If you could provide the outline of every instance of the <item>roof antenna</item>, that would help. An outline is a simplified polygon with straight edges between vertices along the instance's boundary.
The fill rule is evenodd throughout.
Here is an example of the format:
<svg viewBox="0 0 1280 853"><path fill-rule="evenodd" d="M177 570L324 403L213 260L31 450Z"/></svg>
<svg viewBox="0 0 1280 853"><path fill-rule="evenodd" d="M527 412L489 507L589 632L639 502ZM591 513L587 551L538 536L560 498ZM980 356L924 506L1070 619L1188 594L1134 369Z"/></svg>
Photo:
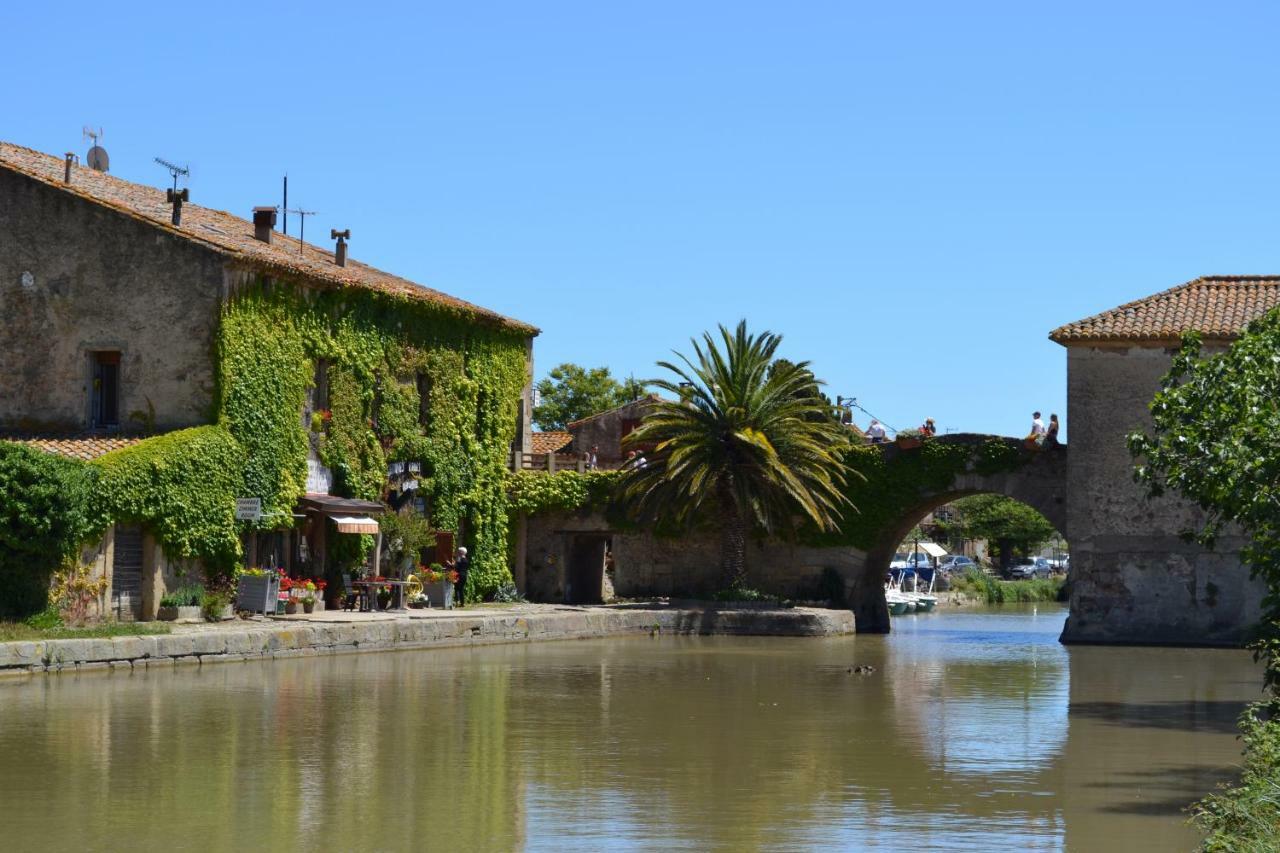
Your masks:
<svg viewBox="0 0 1280 853"><path fill-rule="evenodd" d="M159 157L155 157L154 161L169 170L173 178L173 193L177 192L179 176L189 176L189 168L178 166L170 162Z"/></svg>
<svg viewBox="0 0 1280 853"><path fill-rule="evenodd" d="M288 178L286 173L283 178L283 203L280 209L284 212L283 221L283 229L282 233L287 236L288 218Z"/></svg>
<svg viewBox="0 0 1280 853"><path fill-rule="evenodd" d="M82 130L84 138L93 140L93 144L86 157L86 163L93 170L104 172L109 172L109 158L105 149L98 145L98 141L104 134L103 129L94 130L88 126L83 126Z"/></svg>
<svg viewBox="0 0 1280 853"><path fill-rule="evenodd" d="M299 248L299 254L301 255L303 251L303 243L305 231L305 217L314 215L318 212L299 209L286 209L285 213L293 213L299 217L300 221Z"/></svg>

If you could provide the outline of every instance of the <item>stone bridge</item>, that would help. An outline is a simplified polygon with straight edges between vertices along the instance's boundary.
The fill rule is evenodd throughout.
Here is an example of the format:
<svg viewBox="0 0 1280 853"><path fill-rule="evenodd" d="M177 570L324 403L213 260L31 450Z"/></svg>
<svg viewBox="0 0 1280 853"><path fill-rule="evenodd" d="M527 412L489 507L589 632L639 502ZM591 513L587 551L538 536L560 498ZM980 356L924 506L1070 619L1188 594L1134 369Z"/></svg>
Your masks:
<svg viewBox="0 0 1280 853"><path fill-rule="evenodd" d="M976 457L944 485L924 487L896 507L893 521L883 527L865 550L861 568L852 565L850 600L859 633L888 633L890 624L882 582L898 546L917 523L933 510L961 497L986 493L1002 495L1015 499L1037 510L1066 538L1067 446L1061 444L1045 449L1027 450L1023 439L966 433L941 436L928 440L937 444L971 446ZM984 466L979 456L981 450L990 448L997 442L1016 463L998 466ZM889 442L882 447L886 470L892 472L897 460L920 450L903 449Z"/></svg>

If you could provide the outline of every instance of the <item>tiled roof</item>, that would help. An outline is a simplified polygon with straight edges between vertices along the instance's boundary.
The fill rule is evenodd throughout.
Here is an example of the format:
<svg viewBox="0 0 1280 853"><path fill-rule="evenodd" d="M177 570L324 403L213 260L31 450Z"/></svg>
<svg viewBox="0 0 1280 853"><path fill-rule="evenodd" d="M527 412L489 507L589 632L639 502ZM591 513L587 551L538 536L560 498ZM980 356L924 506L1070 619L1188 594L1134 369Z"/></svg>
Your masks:
<svg viewBox="0 0 1280 853"><path fill-rule="evenodd" d="M572 442L573 437L569 432L557 431L533 432L532 437L532 448L531 452L540 454L558 451Z"/></svg>
<svg viewBox="0 0 1280 853"><path fill-rule="evenodd" d="M6 168L145 222L157 228L211 248L251 268L284 276L300 276L320 286L362 288L434 303L530 334L537 334L537 328L348 258L346 266L337 266L332 249L324 249L275 232L271 245L255 239L253 222L234 215L189 203L182 206L181 226L171 225L172 208L163 189L129 182L83 166L73 165L71 184L63 182L65 160L20 146L0 141L0 168Z"/></svg>
<svg viewBox="0 0 1280 853"><path fill-rule="evenodd" d="M1280 276L1211 276L1202 277L1170 289L1058 328L1050 333L1050 339L1062 344L1114 341L1176 341L1187 331L1197 331L1209 339L1231 339L1239 335L1248 323L1272 309L1280 306Z"/></svg>
<svg viewBox="0 0 1280 853"><path fill-rule="evenodd" d="M22 443L43 451L81 460L92 460L109 452L134 445L142 441L143 437L85 433L87 434L42 436L30 435L0 435L0 440Z"/></svg>

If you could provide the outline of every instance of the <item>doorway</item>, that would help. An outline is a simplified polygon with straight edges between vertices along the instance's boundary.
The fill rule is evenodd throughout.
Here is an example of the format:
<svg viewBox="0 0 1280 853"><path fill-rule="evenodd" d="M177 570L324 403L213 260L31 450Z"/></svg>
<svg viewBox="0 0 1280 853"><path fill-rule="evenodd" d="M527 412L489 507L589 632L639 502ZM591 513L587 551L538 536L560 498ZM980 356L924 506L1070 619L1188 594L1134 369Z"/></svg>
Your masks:
<svg viewBox="0 0 1280 853"><path fill-rule="evenodd" d="M608 534L570 534L565 579L565 601L572 604L598 604L603 602L602 590L609 539Z"/></svg>
<svg viewBox="0 0 1280 853"><path fill-rule="evenodd" d="M141 527L120 525L115 528L113 550L111 595L113 608L119 621L135 621L140 617L142 608L143 538Z"/></svg>

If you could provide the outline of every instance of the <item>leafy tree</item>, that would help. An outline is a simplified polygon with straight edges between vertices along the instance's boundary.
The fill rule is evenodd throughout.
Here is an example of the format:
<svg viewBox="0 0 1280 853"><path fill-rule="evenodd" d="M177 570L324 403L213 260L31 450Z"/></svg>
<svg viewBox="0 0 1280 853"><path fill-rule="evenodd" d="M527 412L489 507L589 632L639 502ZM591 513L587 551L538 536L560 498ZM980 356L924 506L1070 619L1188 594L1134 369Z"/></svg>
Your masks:
<svg viewBox="0 0 1280 853"><path fill-rule="evenodd" d="M1280 803L1275 780L1280 777L1280 627L1280 444L1280 312L1273 311L1254 321L1226 351L1204 358L1199 334L1187 334L1151 405L1152 430L1129 435L1129 446L1137 461L1136 478L1153 497L1170 490L1197 504L1205 514L1202 526L1185 534L1210 548L1226 525L1235 524L1252 540L1242 553L1254 576L1266 581L1267 589L1255 652L1267 661L1266 680L1270 701L1253 705L1241 720L1246 765L1240 784L1204 799L1194 809L1197 822L1209 832L1204 850L1274 850L1276 832L1280 832Z"/></svg>
<svg viewBox="0 0 1280 853"><path fill-rule="evenodd" d="M785 364L773 359L782 337L769 332L752 336L743 320L732 333L721 325L719 341L705 332L701 344L692 340L694 358L679 356L684 365L659 362L676 380L654 380L651 384L676 398L659 401L637 430L625 439L626 444L655 448L645 453L647 464L626 474L621 485L624 502L640 521L684 527L705 520L719 527L721 535L721 572L725 589L741 587L745 578L745 539L753 524L767 533L792 530L804 518L826 530L834 529L844 500L839 489L848 473L841 456L848 436L816 394L817 386L807 363Z"/></svg>
<svg viewBox="0 0 1280 853"><path fill-rule="evenodd" d="M539 405L534 408L533 419L543 430L563 430L568 423L621 405L644 394L644 384L631 377L624 383L617 382L607 367L585 368L573 363L564 363L554 368L536 386L541 399Z"/></svg>
<svg viewBox="0 0 1280 853"><path fill-rule="evenodd" d="M1006 566L1015 551L1027 556L1055 536L1056 530L1046 518L1030 506L1001 495L982 494L956 500L953 504L959 519L950 525L948 532L955 533L966 539L986 539L995 543L1002 565Z"/></svg>

